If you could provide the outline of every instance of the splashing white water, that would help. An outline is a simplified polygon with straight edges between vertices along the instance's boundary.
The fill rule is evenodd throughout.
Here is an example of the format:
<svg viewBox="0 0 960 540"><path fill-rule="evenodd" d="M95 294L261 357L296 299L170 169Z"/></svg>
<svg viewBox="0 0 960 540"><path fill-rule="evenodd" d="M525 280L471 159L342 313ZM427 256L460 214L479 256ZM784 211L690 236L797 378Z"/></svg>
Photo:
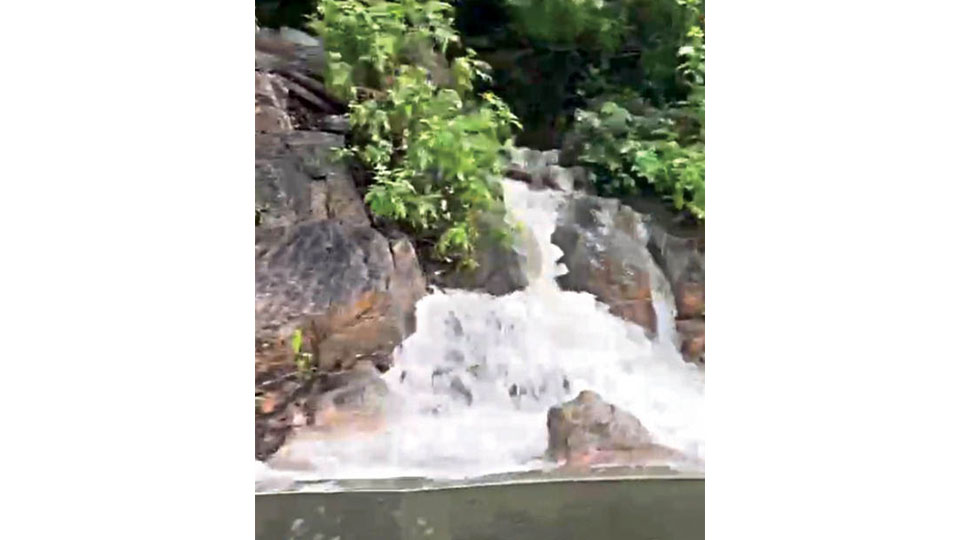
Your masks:
<svg viewBox="0 0 960 540"><path fill-rule="evenodd" d="M563 252L549 241L555 227L560 194L550 191L531 191L523 184L505 180L505 199L513 219L523 227L517 247L525 256L529 286L524 290L500 297L464 291L435 292L417 303L417 331L395 351L395 366L384 375L393 395L385 429L341 439L293 442L292 449L309 460L313 470L306 477L331 479L418 476L438 478L459 478L539 468L547 443L546 410L586 389L597 391L604 399L636 415L660 443L703 459L703 376L696 367L684 362L672 342L672 315L659 300L660 340L650 341L641 328L610 314L591 294L561 291L554 280L566 270L557 263Z"/></svg>

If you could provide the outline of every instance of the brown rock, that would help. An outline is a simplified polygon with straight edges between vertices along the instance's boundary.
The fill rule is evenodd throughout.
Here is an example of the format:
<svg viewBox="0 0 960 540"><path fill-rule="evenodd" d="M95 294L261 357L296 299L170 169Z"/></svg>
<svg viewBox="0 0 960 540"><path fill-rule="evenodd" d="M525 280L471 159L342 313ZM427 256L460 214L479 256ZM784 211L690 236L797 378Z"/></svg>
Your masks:
<svg viewBox="0 0 960 540"><path fill-rule="evenodd" d="M278 355L292 363L294 354L288 344L291 337L299 328L303 337L302 351L311 353L316 364L323 370L346 369L363 357L388 365L393 348L413 330L413 311L415 302L425 293L423 278L409 242L402 238L390 243L379 232L367 227L352 226L330 220L295 225L270 244L258 248L256 264L256 310L258 357L267 362Z"/></svg>
<svg viewBox="0 0 960 540"><path fill-rule="evenodd" d="M261 399L259 405L259 411L264 414L268 414L273 413L277 406L277 397L276 393L272 392L267 392Z"/></svg>
<svg viewBox="0 0 960 540"><path fill-rule="evenodd" d="M257 416L257 457L262 460L278 450L294 427L378 426L379 415L367 407L382 397L383 385L372 366L388 367L392 362L392 350L415 329L414 305L425 292L424 280L412 245L402 236L389 241L370 227L348 225L332 219L298 224L279 229L278 234L266 234L273 229L259 230L256 260L256 360L258 389L271 398L266 408L260 406ZM289 340L298 329L302 336L301 353L309 353L307 373L299 366ZM359 363L363 365L353 376L332 376L327 373L349 370Z"/></svg>
<svg viewBox="0 0 960 540"><path fill-rule="evenodd" d="M650 275L646 272L624 268L622 263L616 263L605 257L599 257L598 262L598 268L591 276L587 285L588 290L607 302L613 314L642 326L655 335L657 331L657 322L650 283Z"/></svg>
<svg viewBox="0 0 960 540"><path fill-rule="evenodd" d="M702 317L705 313L705 288L702 283L690 282L681 282L675 286L675 293L677 309L677 318L685 318Z"/></svg>
<svg viewBox="0 0 960 540"><path fill-rule="evenodd" d="M658 332L653 300L656 293L669 298L670 285L647 247L648 240L642 215L612 199L578 194L569 198L560 210L557 227L551 241L561 248L564 254L560 262L567 266L568 273L558 278L559 285L564 289L591 293L611 308L611 313L644 327L651 336Z"/></svg>
<svg viewBox="0 0 960 540"><path fill-rule="evenodd" d="M684 459L683 453L654 443L648 430L633 415L606 402L595 392L583 391L575 399L549 409L547 422L549 437L547 456L551 459L573 466L586 466L598 464L623 464L646 465L668 463Z"/></svg>
<svg viewBox="0 0 960 540"><path fill-rule="evenodd" d="M693 362L701 363L705 363L705 322L703 318L697 319L681 320L676 322L677 331L681 339L681 352L686 360Z"/></svg>

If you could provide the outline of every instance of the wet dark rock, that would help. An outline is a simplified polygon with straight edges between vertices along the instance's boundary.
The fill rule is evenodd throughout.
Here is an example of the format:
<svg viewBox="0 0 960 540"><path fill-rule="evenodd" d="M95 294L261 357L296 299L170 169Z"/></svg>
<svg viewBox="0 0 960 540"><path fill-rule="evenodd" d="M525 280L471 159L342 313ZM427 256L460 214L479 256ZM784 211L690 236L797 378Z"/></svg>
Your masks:
<svg viewBox="0 0 960 540"><path fill-rule="evenodd" d="M451 288L484 292L495 295L505 295L525 288L529 283L524 271L524 258L514 247L497 242L491 239L482 239L477 248L476 258L478 265L473 269L454 268L431 261L426 262L426 271L430 278L431 283L441 288Z"/></svg>
<svg viewBox="0 0 960 540"><path fill-rule="evenodd" d="M471 270L445 268L435 265L427 269L431 282L443 288L452 288L481 291L496 295L505 295L524 288L530 283L523 268L530 266L524 255L515 246L503 244L485 237L477 247L476 259L479 266ZM507 178L522 181L530 185L531 189L551 189L569 193L590 188L586 170L581 167L564 168L558 165L559 151L543 151L527 148L515 148L511 155L511 161L506 172Z"/></svg>
<svg viewBox="0 0 960 540"><path fill-rule="evenodd" d="M705 322L703 318L696 318L692 319L680 320L676 322L677 332L680 338L680 350L686 360L692 362L701 364L705 364Z"/></svg>
<svg viewBox="0 0 960 540"><path fill-rule="evenodd" d="M559 213L557 227L551 240L565 252L560 262L566 265L569 272L556 280L563 289L591 293L610 307L611 313L642 326L652 335L657 335L657 319L653 304L655 297L670 298L670 286L657 263L646 247L649 239L643 216L615 200L581 194L568 197Z"/></svg>
<svg viewBox="0 0 960 540"><path fill-rule="evenodd" d="M667 219L658 219L654 213L647 226L650 239L648 245L651 253L658 262L671 285L676 307L676 323L681 350L686 360L703 364L705 357L705 238L702 225L696 226L678 224Z"/></svg>
<svg viewBox="0 0 960 540"><path fill-rule="evenodd" d="M703 317L705 309L705 249L702 231L686 232L672 232L668 224L658 220L648 220L649 244L652 253L658 260L666 276L672 285L677 302L678 318Z"/></svg>
<svg viewBox="0 0 960 540"><path fill-rule="evenodd" d="M569 133L561 149L544 151L521 147L513 150L507 172L507 177L528 183L532 189L552 189L568 193L552 240L565 252L563 260L571 272L557 280L564 289L588 292L610 306L612 313L644 327L652 337L658 333L656 313L653 308L653 298L673 299L676 321L687 321L679 331L684 357L691 361L703 362L703 325L705 321L704 225L676 211L657 197L635 196L620 200L593 196L593 187L587 170L574 165L582 140Z"/></svg>

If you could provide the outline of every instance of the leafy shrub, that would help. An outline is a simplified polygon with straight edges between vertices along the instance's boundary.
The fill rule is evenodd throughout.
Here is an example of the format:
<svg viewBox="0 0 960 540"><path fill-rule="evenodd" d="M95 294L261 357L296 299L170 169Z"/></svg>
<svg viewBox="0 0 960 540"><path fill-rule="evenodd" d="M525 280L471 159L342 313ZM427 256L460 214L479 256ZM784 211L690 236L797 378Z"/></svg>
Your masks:
<svg viewBox="0 0 960 540"><path fill-rule="evenodd" d="M605 102L599 111L578 111L575 129L585 142L579 160L592 171L595 183L602 194L620 196L637 193L645 184L672 201L677 209L687 210L699 218L704 218L704 144L696 140L684 140L684 136L676 131L677 121L675 115L659 113L652 116L636 116L626 109L613 102Z"/></svg>
<svg viewBox="0 0 960 540"><path fill-rule="evenodd" d="M578 45L590 48L598 48L610 52L614 51L620 44L624 34L630 27L629 12L636 4L636 0L618 1L590 0L506 0L515 28L520 35L545 44L556 45Z"/></svg>
<svg viewBox="0 0 960 540"><path fill-rule="evenodd" d="M682 63L677 67L683 84L688 88L687 104L694 108L699 116L702 127L704 121L705 107L705 37L703 29L698 26L692 26L688 32L689 42L678 50L678 56L682 59Z"/></svg>
<svg viewBox="0 0 960 540"><path fill-rule="evenodd" d="M458 37L452 25L452 5L438 1L400 0L394 1L324 0L318 5L321 18L310 26L323 37L328 54L327 83L339 97L353 98L356 87L381 89L388 85L395 70L402 64L412 64L424 60L423 56L437 50L444 55L451 43L458 41Z"/></svg>
<svg viewBox="0 0 960 540"><path fill-rule="evenodd" d="M579 160L591 170L597 187L603 193L613 195L629 195L648 187L672 201L678 210L686 210L702 220L705 214L704 111L704 62L705 54L703 28L695 24L688 29L686 43L677 49L677 83L687 91L686 99L668 107L653 108L628 89L609 93L601 105L590 110L577 110L575 131L584 142ZM679 5L690 8L686 2L678 0ZM631 104L633 111L620 104Z"/></svg>
<svg viewBox="0 0 960 540"><path fill-rule="evenodd" d="M356 130L364 135L366 143L352 149L373 170L376 182L367 193L366 200L375 214L408 224L423 238L435 239L436 253L442 257L453 257L471 265L474 246L481 232L480 221L486 213L502 211L500 185L503 163L502 151L509 142L510 125L517 122L503 103L491 94L484 94L484 105L467 104L455 90L438 89L428 81L423 67L403 66L385 99L354 104L350 118Z"/></svg>
<svg viewBox="0 0 960 540"><path fill-rule="evenodd" d="M511 18L510 27L517 45L556 52L575 53L575 61L599 70L600 77L613 85L634 85L647 97L660 103L678 98L683 91L677 84L675 73L678 67L677 51L687 40L687 30L702 21L703 0L502 0Z"/></svg>
<svg viewBox="0 0 960 540"><path fill-rule="evenodd" d="M646 98L657 101L660 105L683 97L688 88L675 76L685 58L677 54L678 50L690 43L689 30L693 27L703 28L704 0L638 0L639 4L638 12L639 16L632 35L636 36L636 42L631 44L629 48L641 51L640 60L643 77L643 92Z"/></svg>
<svg viewBox="0 0 960 540"><path fill-rule="evenodd" d="M374 214L395 221L413 231L421 241L433 244L436 256L468 265L474 264L475 244L482 233L502 234L501 219L493 219L494 225L488 232L483 225L491 215L503 215L499 178L504 164L503 152L511 143L512 129L520 124L504 103L490 92L474 97L475 81L489 79L488 66L476 59L476 52L461 46L452 21L452 6L444 2L408 0L389 1L325 0L319 5L322 18L312 25L323 38L328 56L326 80L332 91L351 100L350 115L354 143L345 152L358 158L372 173L374 181L365 198ZM448 60L454 44L462 54Z"/></svg>

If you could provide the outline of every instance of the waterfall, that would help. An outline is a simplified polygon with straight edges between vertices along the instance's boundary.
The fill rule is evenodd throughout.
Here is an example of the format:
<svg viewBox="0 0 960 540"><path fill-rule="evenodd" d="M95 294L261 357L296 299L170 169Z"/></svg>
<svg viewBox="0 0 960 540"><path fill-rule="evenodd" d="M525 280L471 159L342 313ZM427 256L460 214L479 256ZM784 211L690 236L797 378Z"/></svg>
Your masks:
<svg viewBox="0 0 960 540"><path fill-rule="evenodd" d="M395 350L395 364L384 376L391 393L386 422L380 430L344 438L295 441L295 450L308 458L313 468L306 476L331 479L418 476L438 478L468 477L541 468L547 441L547 410L587 389L596 391L607 401L637 416L658 442L704 459L703 372L683 361L673 341L672 298L655 295L656 312L663 331L657 340L648 340L642 328L610 314L608 308L589 294L561 290L554 279L564 273L561 250L551 242L562 194L551 190L533 191L524 184L508 180L503 183L510 218L518 227L517 249L524 255L529 286L524 290L498 297L478 292L456 291L435 292L421 299L416 308L417 330Z"/></svg>

